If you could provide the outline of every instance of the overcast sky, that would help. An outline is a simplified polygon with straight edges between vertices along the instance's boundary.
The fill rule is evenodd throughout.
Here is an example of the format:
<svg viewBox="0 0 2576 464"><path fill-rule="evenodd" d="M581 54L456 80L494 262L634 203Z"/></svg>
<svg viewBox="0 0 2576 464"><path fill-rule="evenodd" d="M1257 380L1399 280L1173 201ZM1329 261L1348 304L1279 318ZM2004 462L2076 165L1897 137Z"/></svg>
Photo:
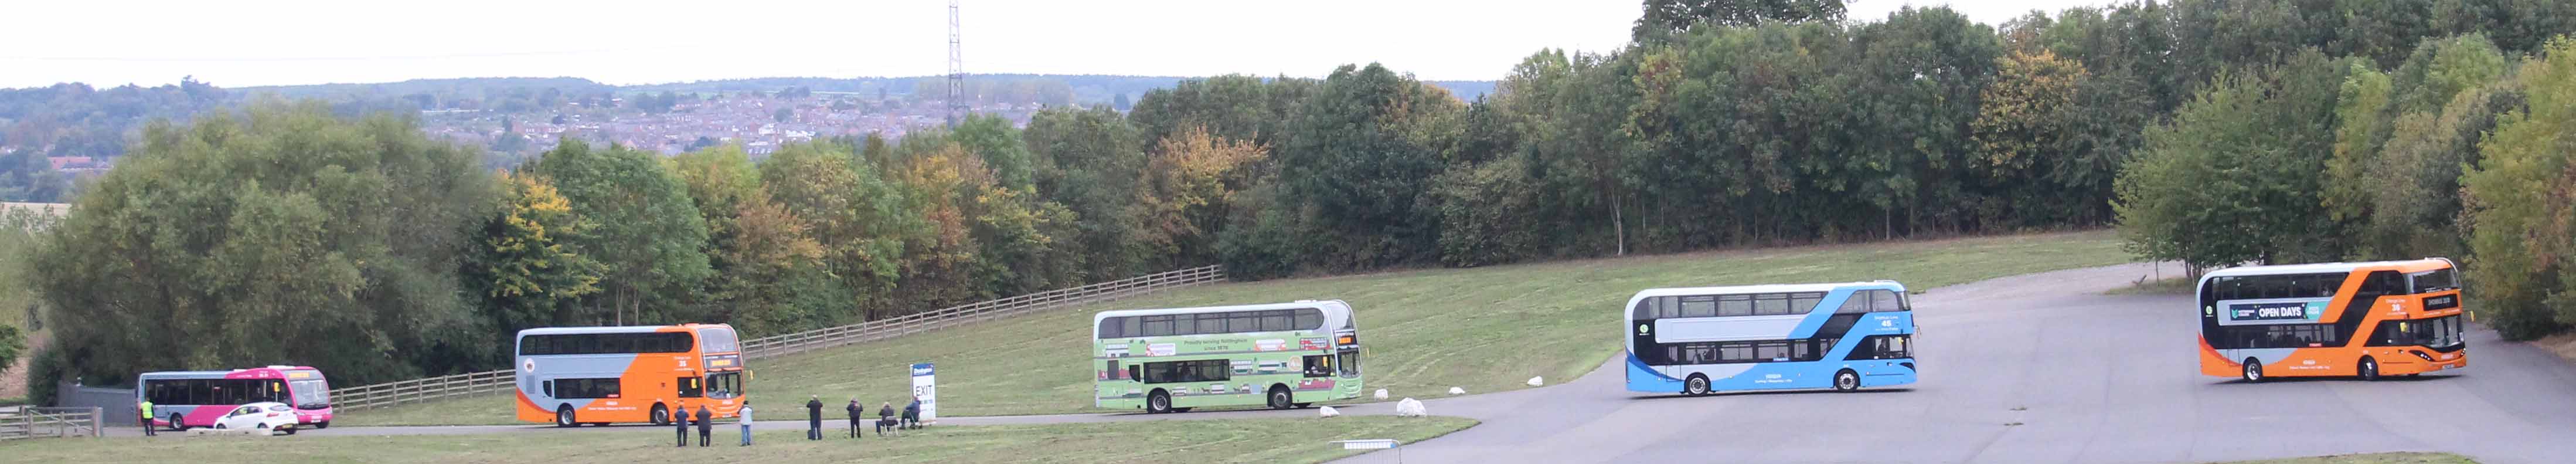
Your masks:
<svg viewBox="0 0 2576 464"><path fill-rule="evenodd" d="M0 89L78 81L98 86L171 84L184 76L227 87L466 77L579 77L620 85L753 77L811 76L836 77L932 75L946 73L947 2L939 0L794 1L790 0L619 1L514 0L358 1L247 0L237 1L38 0L0 4L0 16L13 19L0 30ZM1110 74L1199 76L1232 73L1318 77L1339 64L1377 61L1428 80L1495 80L1520 58L1542 47L1605 50L1622 46L1640 10L1637 1L1347 0L1260 2L1181 0L1095 1L965 0L962 15L965 71L972 73ZM1991 24L2035 8L2053 10L2105 0L1863 0L1849 6L1852 19L1877 21L1901 6L1951 3L1974 20Z"/></svg>

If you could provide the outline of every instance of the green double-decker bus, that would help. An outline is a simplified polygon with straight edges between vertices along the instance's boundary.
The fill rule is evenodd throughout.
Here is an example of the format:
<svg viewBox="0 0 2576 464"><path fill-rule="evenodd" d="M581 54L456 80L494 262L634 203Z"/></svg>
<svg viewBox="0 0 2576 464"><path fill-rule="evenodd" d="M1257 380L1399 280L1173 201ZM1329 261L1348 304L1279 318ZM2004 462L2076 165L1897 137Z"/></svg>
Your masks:
<svg viewBox="0 0 2576 464"><path fill-rule="evenodd" d="M1280 409L1305 407L1317 402L1358 397L1362 388L1360 344L1351 308L1344 302L1307 300L1290 303L1188 308L1105 311L1094 315L1096 408L1142 409L1150 413L1186 411L1196 407L1247 406L1259 405Z"/></svg>

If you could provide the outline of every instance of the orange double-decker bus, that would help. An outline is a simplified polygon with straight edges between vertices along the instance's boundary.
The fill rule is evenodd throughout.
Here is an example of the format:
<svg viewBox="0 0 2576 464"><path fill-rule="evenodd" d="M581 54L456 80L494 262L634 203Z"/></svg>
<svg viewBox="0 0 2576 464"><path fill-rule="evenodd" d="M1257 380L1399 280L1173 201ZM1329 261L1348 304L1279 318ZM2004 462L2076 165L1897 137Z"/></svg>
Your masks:
<svg viewBox="0 0 2576 464"><path fill-rule="evenodd" d="M629 422L668 423L668 412L706 407L719 418L736 416L745 395L746 372L735 331L725 323L654 326L532 328L518 332L516 349L518 404L515 413L520 420L564 426Z"/></svg>
<svg viewBox="0 0 2576 464"><path fill-rule="evenodd" d="M2412 375L2466 366L2462 296L2454 264L2446 258L2427 258L2418 260L2235 267L2211 272L2199 281L2201 373L2258 382L2271 376L2350 376L2372 381L2384 375Z"/></svg>

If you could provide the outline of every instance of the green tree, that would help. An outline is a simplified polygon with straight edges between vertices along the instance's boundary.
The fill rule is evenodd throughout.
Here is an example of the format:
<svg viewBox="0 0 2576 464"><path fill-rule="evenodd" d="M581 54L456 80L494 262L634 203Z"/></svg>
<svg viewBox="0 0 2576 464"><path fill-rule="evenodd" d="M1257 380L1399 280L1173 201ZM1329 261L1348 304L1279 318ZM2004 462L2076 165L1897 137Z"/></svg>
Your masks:
<svg viewBox="0 0 2576 464"><path fill-rule="evenodd" d="M1144 250L1137 254L1161 258L1157 264L1172 268L1213 262L1219 257L1215 245L1218 231L1224 226L1228 206L1234 204L1237 193L1251 186L1252 168L1269 155L1266 148L1246 142L1222 139L1202 129L1190 129L1160 143L1151 162L1143 170L1139 187L1131 192L1129 213L1138 226L1134 247Z"/></svg>
<svg viewBox="0 0 2576 464"><path fill-rule="evenodd" d="M1286 196L1315 208L1317 214L1308 218L1317 229L1343 237L1333 252L1321 254L1336 261L1331 265L1373 267L1412 261L1431 256L1435 226L1416 210L1426 183L1442 169L1443 146L1455 137L1442 131L1443 123L1452 128L1462 105L1445 91L1375 64L1364 67L1344 64L1329 76L1315 95L1302 106L1289 139L1275 155Z"/></svg>
<svg viewBox="0 0 2576 464"><path fill-rule="evenodd" d="M1635 22L1632 32L1632 41L1642 44L1653 44L1681 37L1694 27L1705 24L1721 27L1751 26L1771 21L1792 22L1816 21L1831 22L1841 21L1847 12L1843 0L1644 0L1642 16Z"/></svg>
<svg viewBox="0 0 2576 464"><path fill-rule="evenodd" d="M596 312L587 316L613 324L693 322L700 315L684 304L711 271L704 247L709 231L680 179L663 166L658 155L614 145L598 150L578 140L567 139L535 161L528 171L548 178L568 201L584 232L566 240L576 253L597 260L605 269L601 292L591 299Z"/></svg>
<svg viewBox="0 0 2576 464"><path fill-rule="evenodd" d="M2116 207L2127 249L2145 258L2180 260L2197 269L2251 262L2266 263L2329 260L2340 256L2345 238L2323 207L2321 171L2332 150L2335 103L2351 62L2329 60L2311 51L2278 66L2226 73L2166 122L2148 130L2145 148L2120 175Z"/></svg>
<svg viewBox="0 0 2576 464"><path fill-rule="evenodd" d="M92 378L128 378L140 371L288 363L321 366L346 383L359 384L466 368L440 348L471 327L471 312L456 273L476 244L474 231L501 206L499 183L480 167L479 152L429 140L407 119L391 115L342 120L317 101L295 104L261 103L240 114L203 115L184 128L160 123L146 129L137 148L94 184L36 254L37 290L46 302L46 320L81 322L48 327L67 365ZM291 343L212 343L208 340L295 340ZM472 336L475 352L489 345Z"/></svg>
<svg viewBox="0 0 2576 464"><path fill-rule="evenodd" d="M1057 245L1074 248L1085 258L1081 268L1100 276L1121 276L1142 271L1133 267L1138 263L1149 261L1171 265L1170 255L1151 254L1131 257L1129 250L1136 227L1124 217L1134 198L1147 158L1139 128L1114 111L1096 107L1088 110L1050 109L1033 114L1024 135L1028 151L1036 156L1040 167L1036 183L1036 197L1056 201L1078 216L1077 233Z"/></svg>
<svg viewBox="0 0 2576 464"><path fill-rule="evenodd" d="M2087 74L2082 65L2042 49L2035 52L2015 52L1998 59L1996 79L1982 91L1980 114L1971 122L1972 139L1978 150L1970 163L1993 202L2007 205L1986 212L1978 221L1990 224L2007 223L2018 226L2043 226L2081 221L2099 198L2069 194L2084 191L2083 185L2066 185L2049 174L2060 171L2077 129L2072 112L2077 109L2078 93Z"/></svg>
<svg viewBox="0 0 2576 464"><path fill-rule="evenodd" d="M564 242L584 233L568 201L545 178L529 175L509 175L504 178L510 189L505 196L506 207L482 227L482 234L463 272L467 287L477 292L492 348L482 361L506 364L510 335L527 328L581 323L580 298L600 291L597 285L605 269L598 262L571 251Z"/></svg>
<svg viewBox="0 0 2576 464"><path fill-rule="evenodd" d="M875 161L854 154L849 146L832 143L802 143L783 146L758 165L761 181L773 201L809 224L808 234L822 246L825 267L853 297L842 308L854 302L866 320L874 320L892 307L888 302L902 273L906 237L922 226L921 217L906 210L903 194L888 182ZM850 320L843 314L821 314L821 318L835 323ZM871 142L872 151L887 151L880 142Z"/></svg>
<svg viewBox="0 0 2576 464"><path fill-rule="evenodd" d="M2505 113L2479 147L2482 158L2464 177L2472 259L2464 266L2478 290L2480 320L2510 339L2531 339L2576 324L2576 261L2576 206L2576 149L2571 133L2576 133L2576 58L2576 40L2562 39L2551 42L2542 55L2522 64L2517 79L2529 103L2525 109Z"/></svg>

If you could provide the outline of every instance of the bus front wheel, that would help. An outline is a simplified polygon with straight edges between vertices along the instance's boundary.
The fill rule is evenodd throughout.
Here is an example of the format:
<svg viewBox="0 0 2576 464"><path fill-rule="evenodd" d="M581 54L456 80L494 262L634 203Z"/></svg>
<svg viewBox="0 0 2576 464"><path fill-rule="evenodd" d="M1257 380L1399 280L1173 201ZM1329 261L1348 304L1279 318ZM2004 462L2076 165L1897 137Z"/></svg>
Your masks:
<svg viewBox="0 0 2576 464"><path fill-rule="evenodd" d="M1856 391L1860 386L1860 380L1855 371L1848 369L1844 369L1835 374L1834 381L1834 389L1843 392L1847 392Z"/></svg>
<svg viewBox="0 0 2576 464"><path fill-rule="evenodd" d="M1269 391L1268 407L1275 409L1288 409L1295 407L1291 393L1284 385L1273 385Z"/></svg>
<svg viewBox="0 0 2576 464"><path fill-rule="evenodd" d="M182 420L182 416L178 414L173 414L169 419L171 429L177 431L185 431L189 428Z"/></svg>
<svg viewBox="0 0 2576 464"><path fill-rule="evenodd" d="M2261 382L2264 378L2264 374L2263 369L2259 361L2255 358L2250 357L2243 360L2243 368L2242 379L2248 382Z"/></svg>
<svg viewBox="0 0 2576 464"><path fill-rule="evenodd" d="M327 429L330 425L330 421L321 421L316 423L314 428L319 429Z"/></svg>
<svg viewBox="0 0 2576 464"><path fill-rule="evenodd" d="M1704 376L1700 374L1692 374L1687 378L1684 393L1693 396L1699 396L1709 394L1710 390L1709 380Z"/></svg>
<svg viewBox="0 0 2576 464"><path fill-rule="evenodd" d="M2358 376L2361 380L2368 381L2374 381L2379 379L2380 373L2374 358L2366 356L2359 360L2358 365Z"/></svg>
<svg viewBox="0 0 2576 464"><path fill-rule="evenodd" d="M567 405L559 406L556 415L556 425L559 427L573 427L578 425L574 420L572 409Z"/></svg>
<svg viewBox="0 0 2576 464"><path fill-rule="evenodd" d="M1167 413L1172 412L1171 401L1168 394L1164 390L1158 389L1150 393L1147 402L1147 412L1155 414Z"/></svg>

